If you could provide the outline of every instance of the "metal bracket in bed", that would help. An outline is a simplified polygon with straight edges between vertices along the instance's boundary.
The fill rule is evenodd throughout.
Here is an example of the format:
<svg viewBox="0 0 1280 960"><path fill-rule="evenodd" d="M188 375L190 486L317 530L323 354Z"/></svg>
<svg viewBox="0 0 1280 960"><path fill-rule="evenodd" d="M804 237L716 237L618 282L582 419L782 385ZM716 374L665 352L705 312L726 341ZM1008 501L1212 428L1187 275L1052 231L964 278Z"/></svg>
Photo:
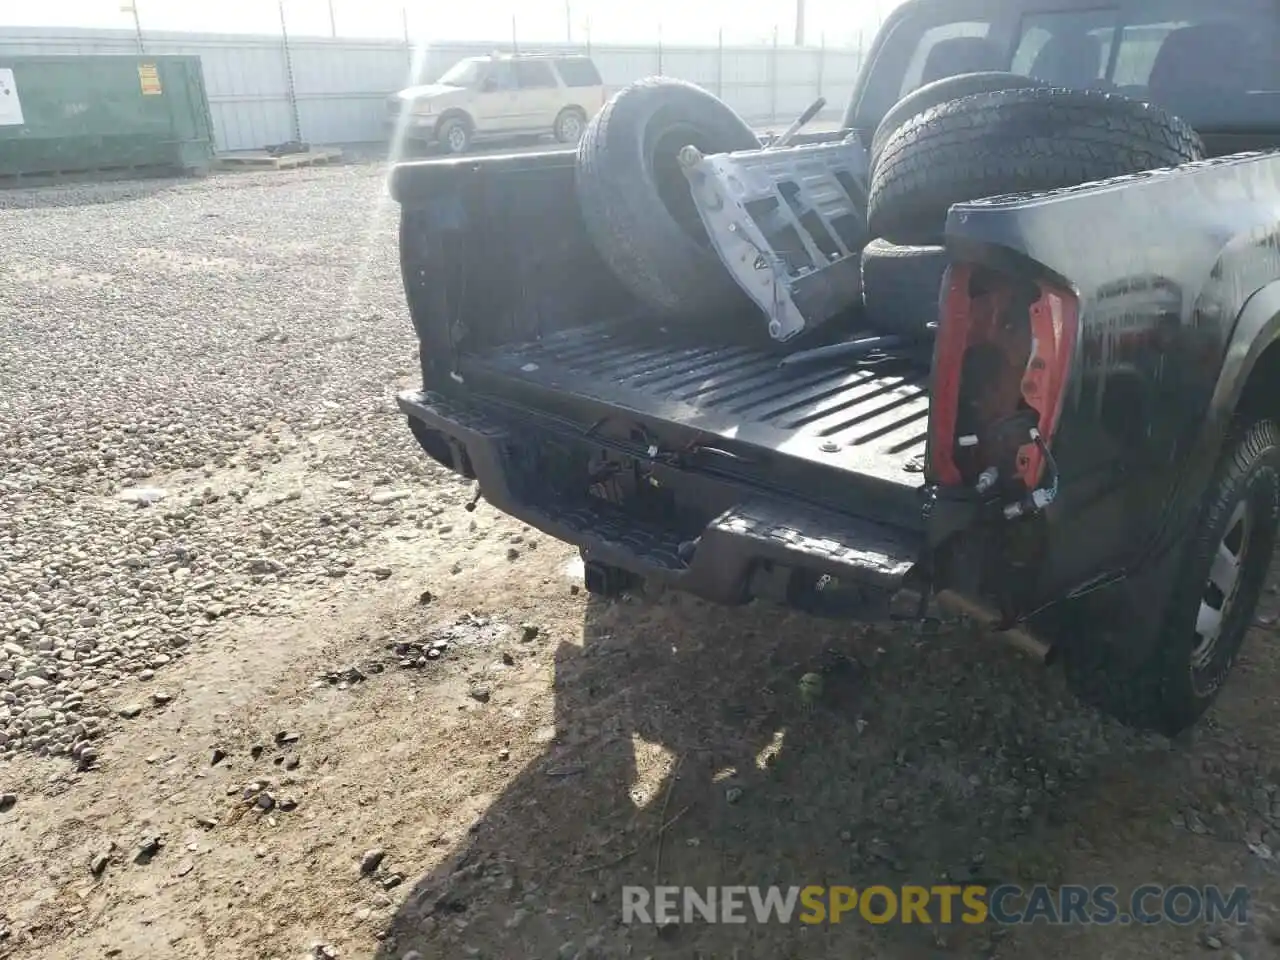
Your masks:
<svg viewBox="0 0 1280 960"><path fill-rule="evenodd" d="M688 145L679 154L681 167L690 184L694 202L717 253L738 284L767 315L769 336L783 342L861 303L860 252L868 240L866 209L868 158L865 148L852 137L841 141L707 155Z"/></svg>

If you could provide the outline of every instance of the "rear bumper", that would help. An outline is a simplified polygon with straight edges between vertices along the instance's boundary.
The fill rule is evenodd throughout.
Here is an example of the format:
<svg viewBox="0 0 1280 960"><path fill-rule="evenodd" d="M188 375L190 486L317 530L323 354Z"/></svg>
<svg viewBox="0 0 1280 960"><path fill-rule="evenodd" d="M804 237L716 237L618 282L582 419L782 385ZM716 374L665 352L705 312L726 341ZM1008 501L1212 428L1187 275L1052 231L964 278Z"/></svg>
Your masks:
<svg viewBox="0 0 1280 960"><path fill-rule="evenodd" d="M537 434L523 421L517 430L484 411L438 394L413 391L400 394L398 402L427 453L476 482L489 504L552 536L580 547L586 559L614 566L717 603L739 604L760 596L772 596L805 607L863 605L883 616L894 595L903 590L924 545L923 532L896 528L806 505L797 505L721 479L698 478L699 484L718 483L717 499L734 504L714 517L697 536L685 537L669 529L643 521L611 503L584 497L570 504L552 497L539 498L516 474L513 463L519 449L539 445ZM813 604L795 597L796 583L819 584L809 593L827 592L827 598L812 596ZM842 609L842 615L854 615L856 610Z"/></svg>

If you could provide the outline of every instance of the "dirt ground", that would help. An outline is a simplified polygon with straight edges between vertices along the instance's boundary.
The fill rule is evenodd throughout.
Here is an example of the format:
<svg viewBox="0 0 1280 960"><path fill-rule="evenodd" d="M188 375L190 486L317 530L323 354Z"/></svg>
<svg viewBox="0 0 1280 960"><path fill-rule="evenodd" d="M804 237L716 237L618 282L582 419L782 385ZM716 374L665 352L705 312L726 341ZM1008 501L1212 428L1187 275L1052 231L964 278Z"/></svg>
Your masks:
<svg viewBox="0 0 1280 960"><path fill-rule="evenodd" d="M584 592L576 552L489 509L465 510L471 489L424 461L421 475L394 478L408 495L385 506L368 538L349 551L347 575L296 584L286 604L257 603L279 585L256 583L180 657L147 679L134 675L96 691L112 709L92 765L25 752L0 763L0 790L17 800L0 814L0 959L177 958L666 958L1006 958L1136 960L1212 955L1257 960L1280 956L1280 873L1271 851L1280 849L1280 658L1272 631L1280 606L1274 585L1220 706L1180 743L1130 732L1072 701L1059 677L958 623L932 630L840 625L766 608L720 609L667 593L602 601ZM627 926L620 921L623 885L932 884L958 880L987 883L1248 885L1252 894L1249 923L1051 928L912 924ZM224 505L223 528L255 530L287 505L271 491L300 489L287 509L359 511L378 486L372 474L323 466L360 461L361 438L316 426L323 463L282 456L246 477L237 467L149 476L177 499L205 486L243 485L250 494ZM376 412L400 455L413 454L412 439L389 407ZM799 696L800 677L815 672L825 679L816 705ZM391 370L370 396L411 381ZM386 320L407 342L407 325L402 313Z"/></svg>

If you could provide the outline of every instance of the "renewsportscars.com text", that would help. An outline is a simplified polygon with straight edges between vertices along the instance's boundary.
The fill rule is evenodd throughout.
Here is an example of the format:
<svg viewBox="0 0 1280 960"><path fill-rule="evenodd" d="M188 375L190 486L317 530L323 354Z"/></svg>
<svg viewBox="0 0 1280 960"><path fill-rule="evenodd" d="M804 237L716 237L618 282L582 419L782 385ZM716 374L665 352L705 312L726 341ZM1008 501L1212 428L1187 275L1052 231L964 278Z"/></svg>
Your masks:
<svg viewBox="0 0 1280 960"><path fill-rule="evenodd" d="M1061 886L905 885L898 887L804 886L781 887L731 886L703 888L671 886L622 888L622 920L629 924L711 923L808 924L859 922L874 924L953 923L1014 925L1040 923L1063 925L1246 923L1249 899L1249 889L1147 884L1123 895L1116 886Z"/></svg>

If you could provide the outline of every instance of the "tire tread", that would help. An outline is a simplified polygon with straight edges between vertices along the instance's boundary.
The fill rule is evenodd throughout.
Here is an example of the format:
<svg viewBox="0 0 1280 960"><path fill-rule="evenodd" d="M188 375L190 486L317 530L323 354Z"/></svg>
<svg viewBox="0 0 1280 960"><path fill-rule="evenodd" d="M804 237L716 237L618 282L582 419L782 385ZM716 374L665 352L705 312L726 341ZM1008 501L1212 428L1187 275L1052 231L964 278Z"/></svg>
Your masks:
<svg viewBox="0 0 1280 960"><path fill-rule="evenodd" d="M615 95L589 123L577 148L576 190L585 225L601 257L616 276L637 298L668 315L689 315L716 309L745 298L712 249L701 246L683 230L659 199L643 159L644 133L655 114L662 110L711 129L724 152L759 148L759 140L749 126L724 103L694 84L665 77L653 77L633 83Z"/></svg>
<svg viewBox="0 0 1280 960"><path fill-rule="evenodd" d="M1201 160L1205 152L1199 136L1181 119L1154 105L1099 91L1042 87L977 94L941 104L907 121L887 139L873 174L868 201L868 217L872 234L900 243L932 243L940 240L948 209L954 203L1013 193L1034 193Z"/></svg>

